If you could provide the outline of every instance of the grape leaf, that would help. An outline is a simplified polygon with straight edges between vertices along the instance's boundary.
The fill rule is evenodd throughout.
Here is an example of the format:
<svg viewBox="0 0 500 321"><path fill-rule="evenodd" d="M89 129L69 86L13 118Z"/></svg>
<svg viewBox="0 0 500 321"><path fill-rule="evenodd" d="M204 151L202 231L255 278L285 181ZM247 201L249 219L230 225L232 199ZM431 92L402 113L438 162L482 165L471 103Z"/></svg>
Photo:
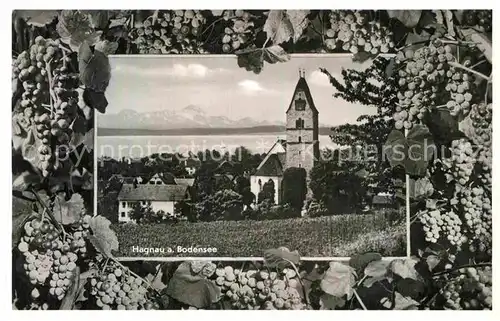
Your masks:
<svg viewBox="0 0 500 321"><path fill-rule="evenodd" d="M118 43L116 42L112 42L108 40L100 40L95 44L94 48L99 51L103 53L107 56L111 54L114 54L118 48Z"/></svg>
<svg viewBox="0 0 500 321"><path fill-rule="evenodd" d="M462 120L458 125L459 130L468 138L471 139L475 139L476 133L475 126L474 128L473 121L469 115Z"/></svg>
<svg viewBox="0 0 500 321"><path fill-rule="evenodd" d="M396 61L395 57L391 57L391 58L388 65L387 65L385 70L385 74L387 78L391 78L394 74L396 65Z"/></svg>
<svg viewBox="0 0 500 321"><path fill-rule="evenodd" d="M418 263L418 260L414 258L409 258L407 259L396 259L392 261L391 262L389 268L394 274L398 275L402 278L410 278L414 280L419 280L420 278L419 274L418 273L415 268L415 264Z"/></svg>
<svg viewBox="0 0 500 321"><path fill-rule="evenodd" d="M374 261L382 260L382 256L378 253L374 252L367 252L369 253L359 254L354 256L350 258L349 263L349 265L355 269L356 271L360 271L364 269L370 263Z"/></svg>
<svg viewBox="0 0 500 321"><path fill-rule="evenodd" d="M381 277L386 276L390 263L389 261L381 260L375 260L377 261L373 261L368 264L367 265L364 270L364 275L377 278Z"/></svg>
<svg viewBox="0 0 500 321"><path fill-rule="evenodd" d="M433 136L436 142L444 145L448 145L451 141L461 137L462 136L459 130L459 124L456 117L452 116L449 110L445 109L438 109L436 110L432 110L426 114L424 120Z"/></svg>
<svg viewBox="0 0 500 321"><path fill-rule="evenodd" d="M446 22L447 30L447 35L449 35L451 37L455 37L456 35L455 31L454 30L454 25L453 20L454 16L452 11L450 10L444 10L444 17Z"/></svg>
<svg viewBox="0 0 500 321"><path fill-rule="evenodd" d="M103 29L108 25L109 17L109 11L107 10L80 10L80 12L87 15L89 19L91 26L95 29Z"/></svg>
<svg viewBox="0 0 500 321"><path fill-rule="evenodd" d="M426 262L429 268L429 271L433 271L436 266L439 265L439 264L441 260L438 255L434 255L430 254L426 259Z"/></svg>
<svg viewBox="0 0 500 321"><path fill-rule="evenodd" d="M264 61L273 64L279 62L284 62L289 60L290 56L284 51L282 47L276 45L264 48L253 48L241 50L236 52L237 58L238 66L244 68L248 71L252 71L257 74L261 72L264 65Z"/></svg>
<svg viewBox="0 0 500 321"><path fill-rule="evenodd" d="M393 308L395 310L414 310L418 309L418 307L419 303L411 298L405 297L398 292L395 292L394 301L394 307L391 299L387 297L382 298L380 301L383 307L389 309Z"/></svg>
<svg viewBox="0 0 500 321"><path fill-rule="evenodd" d="M378 55L368 52L362 51L357 53L352 56L352 61L362 63L370 59L372 59L376 57Z"/></svg>
<svg viewBox="0 0 500 321"><path fill-rule="evenodd" d="M264 25L263 30L267 33L267 37L273 41L273 44L277 45L292 39L294 43L300 38L304 30L307 26L309 22L306 16L309 14L309 10L270 10L268 17Z"/></svg>
<svg viewBox="0 0 500 321"><path fill-rule="evenodd" d="M420 300L425 292L425 286L423 282L419 281L409 278L404 278L397 281L397 291L403 295L401 296L408 297L409 297L416 300Z"/></svg>
<svg viewBox="0 0 500 321"><path fill-rule="evenodd" d="M436 150L436 147L432 136L428 128L424 125L417 124L413 126L408 133L406 139L408 148L407 157L405 164L406 173L417 176L421 176L425 175L428 163L433 157Z"/></svg>
<svg viewBox="0 0 500 321"><path fill-rule="evenodd" d="M266 47L263 51L263 60L269 63L272 64L279 62L284 62L289 61L290 57L281 46L277 46Z"/></svg>
<svg viewBox="0 0 500 321"><path fill-rule="evenodd" d="M264 261L266 265L270 268L275 268L282 269L286 267L291 266L291 262L296 265L300 262L300 254L296 251L291 252L290 250L285 247L279 247L281 248L265 250L264 255Z"/></svg>
<svg viewBox="0 0 500 321"><path fill-rule="evenodd" d="M96 216L91 219L90 226L93 234L89 236L89 240L96 249L98 251L102 254L107 257L112 257L112 250L118 250L119 244L118 239L115 232L110 228L111 222L107 219L101 216Z"/></svg>
<svg viewBox="0 0 500 321"><path fill-rule="evenodd" d="M337 297L326 293L321 295L320 300L320 310L333 310L338 307L340 308L344 306L346 301L343 298Z"/></svg>
<svg viewBox="0 0 500 321"><path fill-rule="evenodd" d="M80 47L78 54L79 67L80 75L80 79L85 86L87 88L97 92L104 92L109 84L109 82L111 75L111 69L108 57L103 52L96 50L92 53L88 42L84 41Z"/></svg>
<svg viewBox="0 0 500 321"><path fill-rule="evenodd" d="M166 294L178 301L200 309L205 308L218 301L221 296L221 289L209 280L198 275L192 275L190 266L190 262L182 262L170 280L166 289Z"/></svg>
<svg viewBox="0 0 500 321"><path fill-rule="evenodd" d="M62 310L72 310L75 302L79 293L78 291L80 287L80 270L79 266L75 266L77 267L73 270L73 276L70 281L70 286L66 292L63 300L62 301L59 309Z"/></svg>
<svg viewBox="0 0 500 321"><path fill-rule="evenodd" d="M492 58L492 43L490 39L488 39L486 35L482 33L477 32L470 34L470 39L474 42L476 42L476 45L479 50L483 53L485 57L491 64L493 63Z"/></svg>
<svg viewBox="0 0 500 321"><path fill-rule="evenodd" d="M397 130L392 130L389 134L385 144L384 145L384 153L391 166L391 167L402 166L404 167L406 155L406 139L404 135L401 131Z"/></svg>
<svg viewBox="0 0 500 321"><path fill-rule="evenodd" d="M71 128L73 132L69 146L72 150L74 149L82 143L85 139L87 132L87 122L84 116L77 114L75 118L72 123L71 123L69 128Z"/></svg>
<svg viewBox="0 0 500 321"><path fill-rule="evenodd" d="M353 293L353 287L356 281L354 276L356 275L355 270L351 267L347 265L343 264L339 262L330 262L329 268L326 272L320 284L321 289L326 293L338 297L342 297L346 294L348 300L352 297Z"/></svg>
<svg viewBox="0 0 500 321"><path fill-rule="evenodd" d="M420 178L416 180L411 179L412 183L414 184L410 183L410 188L409 192L410 194L410 198L415 199L426 199L426 198L431 196L434 192L434 188L429 178L425 177L424 178Z"/></svg>
<svg viewBox="0 0 500 321"><path fill-rule="evenodd" d="M71 172L70 179L71 177L71 183L73 187L78 186L79 186L84 190L92 190L94 186L93 181L93 174L90 172L85 168L84 167L81 171L81 172L77 169Z"/></svg>
<svg viewBox="0 0 500 321"><path fill-rule="evenodd" d="M70 46L73 51L78 51L79 47L85 42L92 45L97 42L102 32L96 32L92 26L91 22L88 16L78 10L62 10L59 17L56 29L62 41Z"/></svg>
<svg viewBox="0 0 500 321"><path fill-rule="evenodd" d="M72 194L71 198L67 202L65 199L65 193L61 193L56 196L54 203L53 212L56 219L57 220L64 225L72 224L78 221L85 210L84 200L80 194L76 193Z"/></svg>
<svg viewBox="0 0 500 321"><path fill-rule="evenodd" d="M411 32L407 34L407 36L405 42L406 48L405 46L404 51L411 50L415 51L416 50L424 46L425 45L424 41L426 41L430 39L430 34L428 33L422 32L418 34L414 32Z"/></svg>
<svg viewBox="0 0 500 321"><path fill-rule="evenodd" d="M98 92L88 88L86 88L83 93L82 98L86 105L97 110L101 113L105 113L106 111L106 107L108 106L108 102L103 92Z"/></svg>
<svg viewBox="0 0 500 321"><path fill-rule="evenodd" d="M377 282L385 280L389 280L391 279L385 276L379 276L377 277L368 277L363 281L362 285L367 288L369 288L371 287Z"/></svg>
<svg viewBox="0 0 500 321"><path fill-rule="evenodd" d="M43 27L48 24L54 21L54 20L59 14L58 10L13 10L13 21L20 18L24 19L28 25L32 25L38 27Z"/></svg>
<svg viewBox="0 0 500 321"><path fill-rule="evenodd" d="M33 170L25 170L20 173L13 175L12 189L15 190L20 191L24 191L29 189L34 186L39 185L40 181L40 177L39 173L38 173Z"/></svg>
<svg viewBox="0 0 500 321"><path fill-rule="evenodd" d="M409 28L413 28L416 27L420 19L422 12L422 10L387 10L389 17L397 19L402 22L405 26Z"/></svg>
<svg viewBox="0 0 500 321"><path fill-rule="evenodd" d="M12 212L12 245L15 246L19 242L20 238L23 234L25 222L31 217L36 215L32 209L32 202L22 199L14 197L13 199Z"/></svg>

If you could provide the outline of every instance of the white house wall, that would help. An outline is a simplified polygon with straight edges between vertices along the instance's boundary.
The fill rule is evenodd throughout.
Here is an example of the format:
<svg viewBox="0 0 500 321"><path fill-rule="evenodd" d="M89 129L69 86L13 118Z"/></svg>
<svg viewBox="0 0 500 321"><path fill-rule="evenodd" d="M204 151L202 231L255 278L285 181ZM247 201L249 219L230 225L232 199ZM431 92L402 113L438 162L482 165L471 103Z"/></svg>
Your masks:
<svg viewBox="0 0 500 321"><path fill-rule="evenodd" d="M129 216L129 213L132 208L134 202L119 201L118 208L118 221L124 223L132 221ZM161 210L174 216L174 208L176 202L172 201L151 201L151 207L154 212L157 212ZM145 200L143 205L146 205Z"/></svg>
<svg viewBox="0 0 500 321"><path fill-rule="evenodd" d="M257 202L258 198L258 195L261 190L259 185L258 182L260 178L262 186L263 187L265 183L269 181L270 178L274 183L275 191L275 196L274 198L275 204L280 204L281 200L281 186L282 178L276 176L272 177L268 176L251 176L251 191L255 196Z"/></svg>

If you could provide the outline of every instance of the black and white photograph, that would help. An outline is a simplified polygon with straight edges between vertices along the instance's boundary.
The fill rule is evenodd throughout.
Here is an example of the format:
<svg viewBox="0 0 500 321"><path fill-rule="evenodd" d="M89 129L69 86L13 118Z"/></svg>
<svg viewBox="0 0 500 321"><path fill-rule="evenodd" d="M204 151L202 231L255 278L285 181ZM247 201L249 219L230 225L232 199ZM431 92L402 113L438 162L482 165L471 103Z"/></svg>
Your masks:
<svg viewBox="0 0 500 321"><path fill-rule="evenodd" d="M351 55L296 55L285 65L272 65L260 74L250 74L236 65L234 56L110 56L113 80L107 91L108 113L97 116L97 211L112 221L120 242L119 256L128 257L198 256L259 257L262 249L283 246L296 249L306 257L345 257L358 252L380 252L387 256L405 256L407 252L407 219L404 171L394 170L376 154L385 139L369 124L377 125L376 107L352 103L333 95L339 90L330 82L331 77L341 78L342 69L364 69L363 64L353 63ZM353 131L365 131L366 142L353 137Z"/></svg>

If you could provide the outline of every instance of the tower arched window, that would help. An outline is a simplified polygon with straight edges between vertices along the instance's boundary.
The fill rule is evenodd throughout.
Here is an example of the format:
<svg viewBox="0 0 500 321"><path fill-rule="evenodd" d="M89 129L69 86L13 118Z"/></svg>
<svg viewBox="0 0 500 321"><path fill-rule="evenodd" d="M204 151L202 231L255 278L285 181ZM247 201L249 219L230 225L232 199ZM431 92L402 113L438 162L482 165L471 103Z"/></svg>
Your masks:
<svg viewBox="0 0 500 321"><path fill-rule="evenodd" d="M298 138L298 142L301 143L302 141L302 139L300 135Z"/></svg>
<svg viewBox="0 0 500 321"><path fill-rule="evenodd" d="M259 189L261 192L262 188L262 183L261 179L258 180Z"/></svg>
<svg viewBox="0 0 500 321"><path fill-rule="evenodd" d="M297 129L301 129L304 128L304 120L302 118L298 118L296 121L296 127Z"/></svg>

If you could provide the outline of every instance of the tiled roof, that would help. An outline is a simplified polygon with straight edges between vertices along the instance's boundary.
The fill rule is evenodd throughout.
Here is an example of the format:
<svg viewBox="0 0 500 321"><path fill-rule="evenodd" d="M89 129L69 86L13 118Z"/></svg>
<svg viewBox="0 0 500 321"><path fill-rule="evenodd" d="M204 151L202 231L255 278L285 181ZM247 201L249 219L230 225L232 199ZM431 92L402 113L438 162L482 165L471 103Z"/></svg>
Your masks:
<svg viewBox="0 0 500 321"><path fill-rule="evenodd" d="M394 197L387 195L375 195L372 200L372 203L375 204L390 204L394 203Z"/></svg>
<svg viewBox="0 0 500 321"><path fill-rule="evenodd" d="M136 185L132 184L124 184L118 196L117 200L138 201L178 201L183 200L186 198L188 186L186 185L160 185L140 184Z"/></svg>
<svg viewBox="0 0 500 321"><path fill-rule="evenodd" d="M193 186L194 184L195 179L193 178L175 178L175 180L176 184L181 185Z"/></svg>
<svg viewBox="0 0 500 321"><path fill-rule="evenodd" d="M256 171L255 176L282 176L283 174L283 165L279 158L278 154L270 154L264 162L260 164Z"/></svg>

